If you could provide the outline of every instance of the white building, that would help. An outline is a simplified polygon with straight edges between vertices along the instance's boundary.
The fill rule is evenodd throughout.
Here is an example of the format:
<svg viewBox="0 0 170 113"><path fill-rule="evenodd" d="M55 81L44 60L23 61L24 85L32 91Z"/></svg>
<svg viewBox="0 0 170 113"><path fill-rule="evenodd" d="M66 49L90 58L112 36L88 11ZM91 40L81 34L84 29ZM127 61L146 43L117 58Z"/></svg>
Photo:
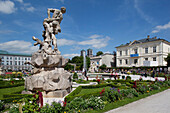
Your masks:
<svg viewBox="0 0 170 113"><path fill-rule="evenodd" d="M33 55L24 54L12 53L8 53L10 52L0 50L0 57L2 61L1 60L1 65L2 69L7 70L17 71L20 70L26 70L31 71L32 67L31 65L25 64L23 64L27 61L30 61L31 60L31 56Z"/></svg>
<svg viewBox="0 0 170 113"><path fill-rule="evenodd" d="M96 56L90 57L90 62L91 64L89 70L90 72L97 71L98 71L99 67L104 64L108 67L106 68L110 68L113 67L114 63L114 55L109 53L105 53L105 54L98 56Z"/></svg>
<svg viewBox="0 0 170 113"><path fill-rule="evenodd" d="M168 53L170 53L170 42L166 41L168 40L157 38L158 37L151 38L148 36L147 38L139 40L135 40L132 42L124 44L126 45L121 45L117 47L116 46L117 52L117 67L130 67L137 66L135 67L146 66L166 66L167 62L163 59L167 57Z"/></svg>

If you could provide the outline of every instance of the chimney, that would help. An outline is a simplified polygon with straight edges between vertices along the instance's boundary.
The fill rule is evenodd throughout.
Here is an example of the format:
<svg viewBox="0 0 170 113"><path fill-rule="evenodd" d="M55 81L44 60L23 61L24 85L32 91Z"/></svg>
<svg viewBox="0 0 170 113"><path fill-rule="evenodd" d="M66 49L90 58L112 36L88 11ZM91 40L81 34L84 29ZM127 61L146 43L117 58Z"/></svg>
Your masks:
<svg viewBox="0 0 170 113"><path fill-rule="evenodd" d="M150 35L147 35L147 39L151 38L150 37Z"/></svg>

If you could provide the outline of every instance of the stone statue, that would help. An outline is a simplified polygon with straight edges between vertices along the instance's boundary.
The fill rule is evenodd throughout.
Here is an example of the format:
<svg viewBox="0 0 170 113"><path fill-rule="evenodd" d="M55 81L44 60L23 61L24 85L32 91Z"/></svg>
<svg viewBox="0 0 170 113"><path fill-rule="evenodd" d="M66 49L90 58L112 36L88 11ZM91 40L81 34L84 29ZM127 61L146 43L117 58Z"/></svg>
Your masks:
<svg viewBox="0 0 170 113"><path fill-rule="evenodd" d="M63 19L63 15L66 11L66 8L62 7L61 10L57 9L48 9L48 18L44 19L43 23L44 29L43 34L42 32L43 41L33 36L32 39L35 41L34 46L39 45L39 50L32 55L32 58L30 62L26 62L27 64L31 64L34 68L32 71L32 76L26 78L25 83L25 88L29 91L26 93L31 93L38 89L40 89L44 91L44 96L47 97L62 97L64 96L71 91L72 87L71 76L72 75L63 68L68 61L61 56L60 52L57 47L57 40L55 36L57 34L61 32L60 24ZM50 17L50 12L54 13L53 14L52 17Z"/></svg>

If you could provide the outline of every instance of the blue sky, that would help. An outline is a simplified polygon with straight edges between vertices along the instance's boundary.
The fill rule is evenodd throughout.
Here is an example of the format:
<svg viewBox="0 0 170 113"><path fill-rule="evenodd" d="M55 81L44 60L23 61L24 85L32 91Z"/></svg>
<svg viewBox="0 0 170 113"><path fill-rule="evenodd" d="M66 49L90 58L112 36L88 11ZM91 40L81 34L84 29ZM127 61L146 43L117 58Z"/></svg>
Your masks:
<svg viewBox="0 0 170 113"><path fill-rule="evenodd" d="M38 46L33 46L34 41L32 39L32 35L42 40L42 32L44 29L42 23L45 18L47 18L47 8L54 8L59 9L63 6L66 7L66 12L63 16L63 19L61 23L61 33L56 36L58 43L58 47L64 57L70 58L76 55L79 55L81 50L91 48L94 54L99 51L107 52L111 53L116 50L115 47L128 42L140 39L145 38L149 35L152 37L156 36L163 39L170 40L170 0L0 0L0 50L6 50L10 52L25 53L31 53L35 52L38 48Z"/></svg>

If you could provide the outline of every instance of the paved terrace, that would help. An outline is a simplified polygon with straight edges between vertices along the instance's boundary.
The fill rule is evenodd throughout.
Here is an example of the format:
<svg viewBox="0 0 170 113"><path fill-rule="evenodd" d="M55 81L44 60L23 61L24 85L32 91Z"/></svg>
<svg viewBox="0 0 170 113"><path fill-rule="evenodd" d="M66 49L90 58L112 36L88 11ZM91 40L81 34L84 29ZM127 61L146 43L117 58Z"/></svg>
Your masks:
<svg viewBox="0 0 170 113"><path fill-rule="evenodd" d="M170 113L170 89L164 91L153 95L139 100L126 105L109 111L105 113Z"/></svg>

